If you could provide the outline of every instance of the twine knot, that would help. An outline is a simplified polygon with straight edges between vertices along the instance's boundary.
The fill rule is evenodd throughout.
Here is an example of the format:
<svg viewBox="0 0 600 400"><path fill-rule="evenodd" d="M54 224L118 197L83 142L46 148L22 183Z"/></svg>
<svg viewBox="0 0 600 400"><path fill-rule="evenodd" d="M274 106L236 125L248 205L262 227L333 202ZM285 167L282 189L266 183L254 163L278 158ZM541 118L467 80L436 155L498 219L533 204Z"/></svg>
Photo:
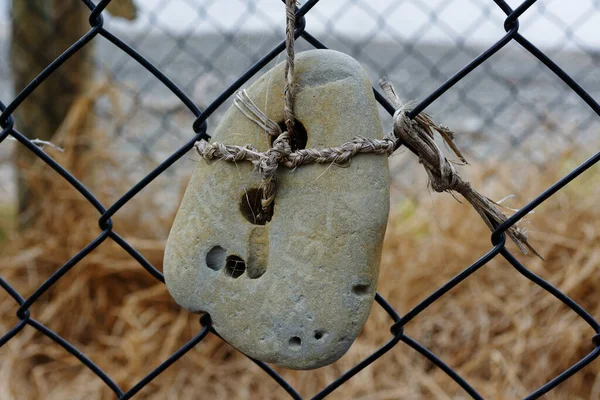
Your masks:
<svg viewBox="0 0 600 400"><path fill-rule="evenodd" d="M280 163L287 159L292 152L292 150L290 142L291 138L290 134L286 131L277 137L273 143L272 147L263 154L257 166L258 171L263 177L263 179L274 175Z"/></svg>
<svg viewBox="0 0 600 400"><path fill-rule="evenodd" d="M408 112L413 108L410 103L403 105L390 82L384 78L380 80L380 85L387 99L397 110L394 115L393 131L395 136L409 147L419 157L419 161L424 167L428 175L430 188L437 192L450 192L454 197L454 192L461 194L473 207L492 231L499 225L506 221L507 217L499 210L500 205L473 189L469 182L461 178L457 171L454 163L446 158L442 151L436 143L434 134L438 133L460 160L463 165L468 163L453 141L455 135L450 129L433 121L430 116L423 112L411 119ZM542 258L528 242L527 233L514 225L507 229L506 233L526 255L530 251Z"/></svg>
<svg viewBox="0 0 600 400"><path fill-rule="evenodd" d="M447 159L435 141L434 132L439 130L443 140L451 146L463 165L468 163L452 141L454 137L454 133L445 127L435 124L427 114L422 113L413 120L408 116L412 105L408 104L401 107L394 115L394 133L396 137L416 152L420 163L424 166L429 178L429 186L438 193L455 191L460 193L467 192L472 189L469 182L463 180L459 175L453 162ZM382 79L382 86L387 94L392 93L394 87Z"/></svg>
<svg viewBox="0 0 600 400"><path fill-rule="evenodd" d="M263 195L261 201L261 206L265 212L275 199L276 183L275 174L279 166L292 152L291 143L290 145L291 136L288 131L287 131L280 134L275 140L271 148L261 156L260 161L257 166L258 171L262 176L262 183Z"/></svg>

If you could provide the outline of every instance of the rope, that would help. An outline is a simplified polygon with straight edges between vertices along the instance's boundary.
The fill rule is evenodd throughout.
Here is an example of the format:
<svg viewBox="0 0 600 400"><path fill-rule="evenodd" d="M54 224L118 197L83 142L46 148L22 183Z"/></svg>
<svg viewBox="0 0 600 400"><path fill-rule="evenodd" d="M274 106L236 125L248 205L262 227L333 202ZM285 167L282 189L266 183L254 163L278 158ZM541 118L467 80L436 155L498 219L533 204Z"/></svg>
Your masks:
<svg viewBox="0 0 600 400"><path fill-rule="evenodd" d="M237 93L233 103L244 115L264 129L267 133L276 138L272 147L265 152L260 152L250 144L244 146L226 145L216 142L210 143L204 140L198 141L195 145L196 149L201 156L207 160L222 160L232 162L247 161L252 162L264 181L273 178L278 167L282 166L293 169L302 165L311 163L328 164L333 164L346 167L357 154L364 153L391 155L395 151L396 140L389 135L383 139L374 139L362 137L358 137L337 147L301 149L292 151L289 141L289 136L287 132L281 133L280 127L263 113L248 96L247 92L244 90Z"/></svg>
<svg viewBox="0 0 600 400"><path fill-rule="evenodd" d="M295 31L296 15L295 17L296 0L286 0L286 59L284 75L285 75L285 85L284 90L285 100L284 111L286 130L292 135L294 135L295 129L294 100L295 90L294 77L295 55L294 45L295 43L294 37Z"/></svg>
<svg viewBox="0 0 600 400"><path fill-rule="evenodd" d="M296 8L296 0L285 0L286 10L286 55L284 75L285 79L284 90L284 112L286 132L282 132L278 124L268 118L249 97L244 90L241 95L236 96L235 105L249 118L256 123L268 133L276 138L271 149L254 160L263 177L261 185L262 193L261 205L263 212L268 213L268 209L274 200L276 189L276 180L275 173L278 167L291 153L291 141L295 126L294 101L295 92L294 75L295 52L294 47L295 42ZM251 157L254 150L247 146L241 153L234 154L236 150L232 146L207 150L213 155L220 154L225 159L230 158Z"/></svg>
<svg viewBox="0 0 600 400"><path fill-rule="evenodd" d="M492 200L484 196L471 187L470 183L459 176L453 163L446 158L434 140L434 132L438 132L463 163L467 162L453 142L454 134L449 128L435 123L427 114L422 112L413 119L408 118L409 107L403 106L391 83L384 78L379 81L386 97L397 110L394 115L394 135L413 149L419 158L420 163L424 166L429 178L429 185L435 192L456 192L462 195L473 207L493 232L496 226L505 222L507 218L499 209L500 205ZM540 254L529 244L526 232L514 225L507 230L507 234L521 250L525 255L530 251L542 259Z"/></svg>
<svg viewBox="0 0 600 400"><path fill-rule="evenodd" d="M453 163L446 158L434 139L435 132L439 134L464 164L467 162L453 141L455 134L447 127L437 124L423 111L412 120L407 114L412 108L410 103L403 106L391 83L384 78L379 82L386 97L397 110L394 115L393 136L388 135L382 139L374 139L358 137L337 147L304 149L292 151L288 132L282 132L278 125L264 114L249 97L246 91L237 92L234 105L245 115L272 136L276 137L272 148L262 153L249 144L243 146L225 145L217 142L209 143L203 139L194 145L199 154L207 160L217 159L232 162L247 161L252 162L263 179L263 196L262 205L264 209L273 201L275 193L275 174L279 166L295 168L308 163L331 164L347 166L356 155L365 153L390 155L394 152L397 142L401 141L414 151L427 172L431 189L437 192L459 193L470 203L491 230L506 221L507 217L500 211L499 204L481 194L471 187L470 183L460 177ZM542 258L528 242L527 233L514 225L505 232L526 255L529 251Z"/></svg>

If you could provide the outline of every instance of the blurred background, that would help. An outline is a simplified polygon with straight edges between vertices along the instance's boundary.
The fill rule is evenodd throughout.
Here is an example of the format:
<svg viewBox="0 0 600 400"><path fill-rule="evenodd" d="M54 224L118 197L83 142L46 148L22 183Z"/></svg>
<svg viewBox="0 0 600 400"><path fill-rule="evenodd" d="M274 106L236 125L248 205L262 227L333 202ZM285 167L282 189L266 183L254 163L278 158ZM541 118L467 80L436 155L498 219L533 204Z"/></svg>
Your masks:
<svg viewBox="0 0 600 400"><path fill-rule="evenodd" d="M405 101L420 101L477 55L502 37L504 15L492 0L372 0L320 1L309 14L307 29L329 47L350 54L364 66L375 85L385 75L392 81ZM460 134L456 140L471 162L517 158L543 168L548 159L567 144L574 142L586 143L599 126L594 113L565 85L516 43L512 43L431 106L427 111ZM106 15L106 27L156 65L202 107L207 106L239 76L281 40L283 3L271 0L247 1L172 0L116 1L110 6L117 17ZM193 117L175 96L131 58L99 36L83 55L94 68L96 81L109 83L119 102L118 106L105 99L94 106L95 124L110 140L111 152L126 159L122 166L128 176L138 180L190 138ZM66 0L56 7L45 1L31 6L25 14L32 24L11 25L10 0L0 0L0 98L7 103L49 61L84 32L88 27L63 24L66 16L85 11L80 1ZM600 35L596 31L600 18L597 1L581 0L575 6L565 1L539 1L521 19L521 33L543 50L594 96L600 89L600 77L595 73L599 60ZM16 195L15 172L8 163L2 169L2 198L11 201ZM47 88L78 86L82 77L70 72L50 77ZM24 64L10 66L10 41L30 57ZM21 131L30 138L42 138L42 134L29 128L37 122L20 121ZM209 133L217 124L229 101L209 118ZM183 160L167 172L179 176L181 168L192 167ZM385 129L390 130L391 118L382 114ZM21 73L25 69L28 80L10 80ZM302 40L298 40L299 50L311 48ZM5 155L11 149L5 145L2 150ZM68 100L59 106L67 109Z"/></svg>
<svg viewBox="0 0 600 400"><path fill-rule="evenodd" d="M60 148L43 148L108 206L118 200L126 191L192 138L194 117L175 96L135 60L99 36L45 81L15 112L16 128L28 138L49 141ZM518 208L598 150L599 117L576 94L516 42L509 44L426 109L428 113L457 133L456 143L472 165L460 169L484 193L495 200L514 194L507 207ZM487 398L511 398L525 395L568 367L590 349L592 332L571 311L518 275L505 261L493 260L490 267L431 308L411 332L468 379ZM363 65L374 85L386 75L404 101L420 101L503 35L504 12L491 0L321 0L306 16L307 30L330 48L349 54ZM40 318L95 361L127 389L198 331L197 318L181 311L155 282L116 245L104 244L39 301ZM168 76L202 108L207 107L244 72L284 38L284 4L277 0L114 0L104 14L106 29L133 47ZM383 259L380 291L401 314L490 249L488 232L472 210L447 195L430 194L423 169L411 153L402 149L391 158L393 203ZM0 143L0 274L27 295L99 233L96 210L15 140ZM596 168L529 217L525 226L546 261L524 257L528 266L593 311L599 311L597 267L600 260ZM0 0L0 99L5 105L52 60L89 30L89 11L80 0ZM596 99L600 93L600 0L539 0L520 19L520 33L545 52ZM0 351L0 398L113 398L102 382L47 339L27 330ZM140 393L140 398L195 398L198 389L218 398L282 398L285 393L250 362L217 339L210 339ZM165 240L190 174L200 161L191 151L158 177L115 216L115 229L159 269ZM333 394L333 398L467 398L451 380L418 355L399 348ZM350 353L332 367L308 373L279 371L308 397L387 340L390 320L378 309ZM600 398L597 365L576 376L549 398ZM0 335L15 325L15 303L5 293L0 296ZM208 118L208 135L214 130L231 99ZM380 109L384 130L391 131L391 117ZM298 52L312 48L299 38ZM281 56L261 72L284 60ZM507 1L514 9L520 1Z"/></svg>

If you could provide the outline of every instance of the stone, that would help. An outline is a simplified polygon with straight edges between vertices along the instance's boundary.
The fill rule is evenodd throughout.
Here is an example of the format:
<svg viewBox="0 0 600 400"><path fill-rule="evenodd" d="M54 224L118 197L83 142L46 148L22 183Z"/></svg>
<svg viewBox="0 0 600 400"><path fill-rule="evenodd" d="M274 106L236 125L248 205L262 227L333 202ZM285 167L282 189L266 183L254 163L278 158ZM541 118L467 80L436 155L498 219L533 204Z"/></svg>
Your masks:
<svg viewBox="0 0 600 400"><path fill-rule="evenodd" d="M344 355L360 332L369 314L375 294L383 239L385 233L389 208L389 180L388 161L385 155L362 154L355 157L348 167L310 164L291 170L281 166L277 172L277 191L270 219L256 219L261 197L260 186L261 178L250 162L200 161L192 177L181 204L168 239L164 260L164 271L167 287L178 304L193 312L209 312L216 332L231 345L252 358L294 369L312 369L332 363ZM370 81L359 63L347 55L332 50L315 50L299 53L296 58L296 84L295 114L305 133L299 127L294 145L307 148L339 146L355 137L383 138L382 128ZM232 105L216 130L212 140L227 144L239 145L252 144L263 152L272 145L269 136ZM248 88L249 97L273 120L283 125L283 64L279 64Z"/></svg>

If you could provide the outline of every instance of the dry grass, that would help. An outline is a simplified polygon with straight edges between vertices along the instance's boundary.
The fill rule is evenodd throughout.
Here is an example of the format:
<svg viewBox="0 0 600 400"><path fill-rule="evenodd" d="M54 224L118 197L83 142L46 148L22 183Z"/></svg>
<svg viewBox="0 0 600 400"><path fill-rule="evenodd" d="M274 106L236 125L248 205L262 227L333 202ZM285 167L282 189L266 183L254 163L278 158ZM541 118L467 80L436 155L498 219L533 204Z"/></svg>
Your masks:
<svg viewBox="0 0 600 400"><path fill-rule="evenodd" d="M408 325L405 332L429 348L467 379L484 397L501 399L522 396L546 382L591 350L593 331L572 312L516 272L508 263L497 259L489 264L424 312ZM131 387L200 330L198 316L189 314L174 304L164 286L153 279L119 247L108 240L76 266L33 305L32 316L64 337L100 366L125 390ZM402 314L491 248L488 231L472 209L446 195L430 195L420 202L408 200L393 205L386 239L378 291ZM529 217L532 242L547 261L519 255L531 270L555 284L594 315L600 317L600 210L597 206L598 182L590 172L558 194ZM99 234L96 211L83 198L46 166L38 164L29 167L31 183L44 203L44 211L29 230L12 234L1 244L0 273L26 297L67 260ZM114 399L104 383L59 346L28 327L0 350L0 399ZM253 363L211 335L138 394L137 399L247 398L285 398L285 392ZM335 399L451 399L468 397L448 377L408 347L402 343L331 395ZM363 332L346 356L332 366L306 372L277 369L303 396L311 396L389 339L390 319L381 309L375 307ZM156 266L160 268L166 235L174 216L156 217L153 192L144 192L114 218L115 230L137 248ZM97 137L87 143L76 143L75 130L67 126L55 140L67 151L50 153L77 176L86 176L86 183L105 199L125 190L130 181L120 185L98 172L112 165ZM600 399L600 363L595 362L554 391L548 398ZM575 165L574 155L565 154L560 164L541 176L538 171L512 165L531 184L519 197L519 203L532 198ZM0 296L0 335L17 323L15 303L3 292ZM485 192L496 198L504 197L499 185L487 184ZM477 188L490 171L474 165L471 170L478 171Z"/></svg>

